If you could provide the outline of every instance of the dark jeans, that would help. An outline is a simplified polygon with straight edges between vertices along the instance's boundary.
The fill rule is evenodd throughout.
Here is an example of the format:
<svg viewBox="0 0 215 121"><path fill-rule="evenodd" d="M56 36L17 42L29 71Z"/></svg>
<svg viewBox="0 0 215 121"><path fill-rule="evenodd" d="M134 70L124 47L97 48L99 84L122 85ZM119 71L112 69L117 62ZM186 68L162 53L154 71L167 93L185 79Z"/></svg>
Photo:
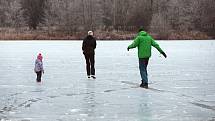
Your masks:
<svg viewBox="0 0 215 121"><path fill-rule="evenodd" d="M139 67L140 73L142 80L142 82L143 84L148 83L148 76L147 69L149 58L145 58L143 59L139 59Z"/></svg>
<svg viewBox="0 0 215 121"><path fill-rule="evenodd" d="M41 70L40 72L36 72L37 76L37 80L36 78L37 82L41 82L42 72Z"/></svg>
<svg viewBox="0 0 215 121"><path fill-rule="evenodd" d="M85 55L86 65L87 74L88 76L93 75L95 75L95 66L94 68L95 64L95 55L93 54L83 54Z"/></svg>

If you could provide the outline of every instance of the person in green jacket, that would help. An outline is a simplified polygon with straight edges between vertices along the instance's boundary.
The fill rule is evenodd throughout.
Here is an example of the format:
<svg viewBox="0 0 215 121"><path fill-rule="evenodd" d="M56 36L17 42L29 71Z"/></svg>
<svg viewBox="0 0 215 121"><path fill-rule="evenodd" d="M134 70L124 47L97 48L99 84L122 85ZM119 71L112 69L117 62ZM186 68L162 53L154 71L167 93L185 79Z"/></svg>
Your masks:
<svg viewBox="0 0 215 121"><path fill-rule="evenodd" d="M167 57L167 56L164 51L160 48L159 44L155 42L155 40L146 32L142 29L140 29L138 34L137 36L131 45L128 46L127 50L129 51L131 49L138 47L139 66L140 74L142 79L142 83L141 83L140 87L144 88L148 88L148 78L147 67L149 59L151 56L151 50L152 46L156 48L166 59Z"/></svg>

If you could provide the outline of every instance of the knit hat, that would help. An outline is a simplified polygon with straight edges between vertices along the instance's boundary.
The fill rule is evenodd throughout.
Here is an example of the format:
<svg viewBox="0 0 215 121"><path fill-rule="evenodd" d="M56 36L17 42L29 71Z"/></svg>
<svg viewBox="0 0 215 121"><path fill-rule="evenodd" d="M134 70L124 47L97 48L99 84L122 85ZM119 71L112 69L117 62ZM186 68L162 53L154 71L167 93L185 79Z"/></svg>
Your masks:
<svg viewBox="0 0 215 121"><path fill-rule="evenodd" d="M41 60L41 62L43 58L41 53L39 53L37 57L37 59Z"/></svg>
<svg viewBox="0 0 215 121"><path fill-rule="evenodd" d="M93 31L88 31L88 35L94 36L93 35Z"/></svg>

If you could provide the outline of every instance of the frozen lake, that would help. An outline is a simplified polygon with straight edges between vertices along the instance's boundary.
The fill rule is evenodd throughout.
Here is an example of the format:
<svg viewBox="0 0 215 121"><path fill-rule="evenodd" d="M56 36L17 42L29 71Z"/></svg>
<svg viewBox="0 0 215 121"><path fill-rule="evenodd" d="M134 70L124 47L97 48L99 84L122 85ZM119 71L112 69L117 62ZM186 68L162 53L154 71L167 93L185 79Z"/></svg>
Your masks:
<svg viewBox="0 0 215 121"><path fill-rule="evenodd" d="M127 47L132 41L112 41L98 42L96 53L96 70L97 80L86 79L85 62L81 49L81 42L77 42L65 41L61 42L57 41L42 41L37 42L33 41L25 42L21 41L15 42L0 41L0 121L215 121L215 41L158 41L160 45L167 54L169 58L165 59L153 48L153 55L150 61L148 69L150 84L149 86L153 88L148 90L137 88L134 85L126 83L140 83L140 79L136 49L127 52ZM42 85L35 82L36 75L33 71L35 58L39 52L43 52L45 73Z"/></svg>

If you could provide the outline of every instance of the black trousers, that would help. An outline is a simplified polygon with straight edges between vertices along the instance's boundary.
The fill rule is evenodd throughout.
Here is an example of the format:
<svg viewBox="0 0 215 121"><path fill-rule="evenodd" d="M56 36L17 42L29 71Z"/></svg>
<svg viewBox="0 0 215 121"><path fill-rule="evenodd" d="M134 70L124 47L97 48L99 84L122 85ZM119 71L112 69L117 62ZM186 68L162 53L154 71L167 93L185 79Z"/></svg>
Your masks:
<svg viewBox="0 0 215 121"><path fill-rule="evenodd" d="M41 82L42 72L41 70L40 72L36 72L37 76L37 80L36 78L37 82Z"/></svg>
<svg viewBox="0 0 215 121"><path fill-rule="evenodd" d="M95 54L84 54L86 62L86 66L87 74L88 76L93 75L95 75Z"/></svg>

